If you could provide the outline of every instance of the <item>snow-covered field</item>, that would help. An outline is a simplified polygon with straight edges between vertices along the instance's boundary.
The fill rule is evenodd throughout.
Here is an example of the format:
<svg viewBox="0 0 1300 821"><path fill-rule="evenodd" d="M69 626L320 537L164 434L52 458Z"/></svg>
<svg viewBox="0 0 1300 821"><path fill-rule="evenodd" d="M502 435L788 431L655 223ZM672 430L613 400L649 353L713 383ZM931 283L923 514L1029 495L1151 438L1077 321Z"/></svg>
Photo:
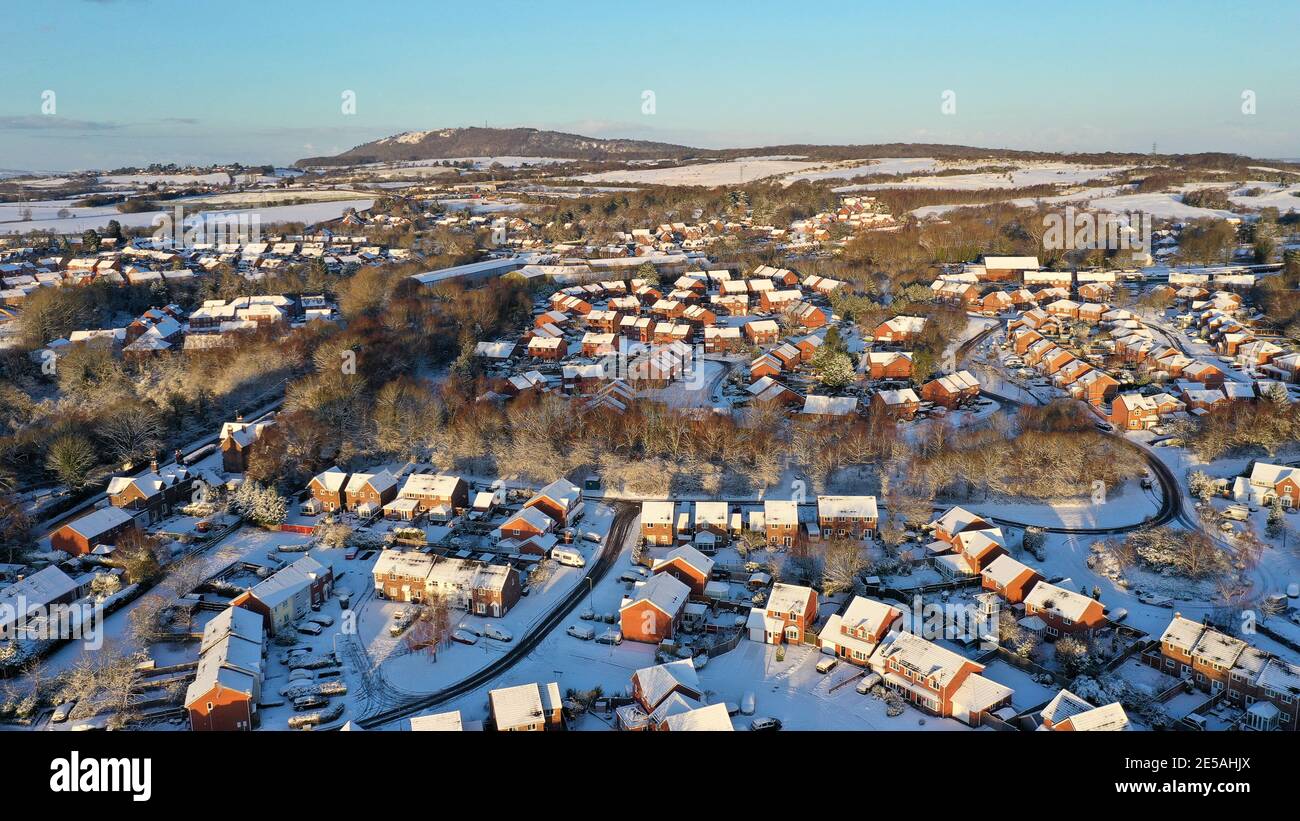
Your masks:
<svg viewBox="0 0 1300 821"><path fill-rule="evenodd" d="M820 167L823 163L796 160L755 158L757 159L705 163L661 168L610 171L586 175L576 178L584 182L602 183L607 182L623 182L644 184L694 186L716 186L738 184L764 178L800 172Z"/></svg>
<svg viewBox="0 0 1300 821"><path fill-rule="evenodd" d="M155 225L154 219L162 215L172 216L171 209L131 214L119 214L115 209L100 211L90 215L83 215L88 209L70 208L77 216L62 218L37 219L21 222L0 222L0 234L24 233L35 230L46 230L61 233L78 233L107 226L109 220L116 220L124 227L149 227ZM204 219L212 219L222 216L244 214L256 214L262 227L285 222L300 222L311 224L337 219L350 207L360 211L372 207L374 199L348 199L332 201L260 208L205 212Z"/></svg>
<svg viewBox="0 0 1300 821"><path fill-rule="evenodd" d="M918 174L936 170L941 167L941 162L931 158L883 158L875 160L854 160L835 164L828 168L791 174L781 180L785 185L802 180L850 179L861 176L877 175Z"/></svg>
<svg viewBox="0 0 1300 821"><path fill-rule="evenodd" d="M1055 162L1037 163L1016 163L1016 169L1003 173L982 172L941 176L920 175L899 181L861 184L836 188L836 192L863 191L890 189L943 189L972 190L1027 187L1046 184L1075 185L1102 179L1126 169L1130 166L1092 166ZM997 165L1010 164L991 160L981 165Z"/></svg>

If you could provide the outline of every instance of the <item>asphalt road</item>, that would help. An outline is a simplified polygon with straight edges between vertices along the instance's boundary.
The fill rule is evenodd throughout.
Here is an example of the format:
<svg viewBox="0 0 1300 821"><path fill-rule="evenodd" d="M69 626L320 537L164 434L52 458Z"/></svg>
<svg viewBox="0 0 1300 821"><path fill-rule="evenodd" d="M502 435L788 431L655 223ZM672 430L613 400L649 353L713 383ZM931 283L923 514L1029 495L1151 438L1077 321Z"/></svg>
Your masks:
<svg viewBox="0 0 1300 821"><path fill-rule="evenodd" d="M541 623L502 656L470 676L437 692L412 698L402 704L358 719L355 723L366 729L371 729L437 706L474 691L510 669L535 649L546 636L563 622L569 614L588 594L588 583L580 583L563 599ZM592 565L586 577L592 586L600 581L614 565L627 539L631 526L640 510L635 504L617 503L617 512L598 559Z"/></svg>

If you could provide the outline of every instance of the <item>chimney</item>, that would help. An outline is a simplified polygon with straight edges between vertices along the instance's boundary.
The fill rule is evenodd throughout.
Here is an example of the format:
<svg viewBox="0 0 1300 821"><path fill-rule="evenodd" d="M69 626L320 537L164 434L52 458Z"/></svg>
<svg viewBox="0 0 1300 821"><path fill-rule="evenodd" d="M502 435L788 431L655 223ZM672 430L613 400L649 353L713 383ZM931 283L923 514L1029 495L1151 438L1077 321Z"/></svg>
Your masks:
<svg viewBox="0 0 1300 821"><path fill-rule="evenodd" d="M156 456L151 459L150 465L150 469L153 473L157 473L159 469L159 465Z"/></svg>
<svg viewBox="0 0 1300 821"><path fill-rule="evenodd" d="M243 414L242 413L238 413L236 417L236 422L243 422L244 418Z"/></svg>

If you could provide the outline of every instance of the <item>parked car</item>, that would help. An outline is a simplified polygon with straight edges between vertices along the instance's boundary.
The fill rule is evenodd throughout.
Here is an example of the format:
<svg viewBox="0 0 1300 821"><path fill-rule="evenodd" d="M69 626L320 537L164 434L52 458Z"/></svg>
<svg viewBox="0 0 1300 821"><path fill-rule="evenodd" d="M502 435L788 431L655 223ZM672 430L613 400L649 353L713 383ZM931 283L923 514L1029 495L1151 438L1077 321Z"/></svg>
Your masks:
<svg viewBox="0 0 1300 821"><path fill-rule="evenodd" d="M834 657L829 657L819 661L816 665L815 669L820 674L827 674L833 670L838 664L838 659Z"/></svg>
<svg viewBox="0 0 1300 821"><path fill-rule="evenodd" d="M294 710L299 712L324 706L328 703L328 699L320 695L307 695L296 698L293 702Z"/></svg>
<svg viewBox="0 0 1300 821"><path fill-rule="evenodd" d="M613 645L620 645L623 640L621 630L613 629L605 632L596 638L596 642L600 644Z"/></svg>
<svg viewBox="0 0 1300 821"><path fill-rule="evenodd" d="M750 731L763 732L779 731L782 727L782 723L779 719L772 717L760 717L752 720L749 727Z"/></svg>
<svg viewBox="0 0 1300 821"><path fill-rule="evenodd" d="M495 625L489 624L484 628L483 632L486 637L497 641L506 642L511 642L513 637L511 633Z"/></svg>
<svg viewBox="0 0 1300 821"><path fill-rule="evenodd" d="M467 645L475 645L478 641L478 636L468 630L458 629L453 632L451 637L453 641Z"/></svg>
<svg viewBox="0 0 1300 821"><path fill-rule="evenodd" d="M600 534L593 531L588 531L583 534L583 539L587 541L598 545L602 543L602 538Z"/></svg>
<svg viewBox="0 0 1300 821"><path fill-rule="evenodd" d="M307 635L314 636L320 635L322 631L321 625L311 621L307 621L297 625L297 632Z"/></svg>
<svg viewBox="0 0 1300 821"><path fill-rule="evenodd" d="M596 619L596 613L589 609L587 609L582 611L579 615L579 619L586 621L591 621Z"/></svg>
<svg viewBox="0 0 1300 821"><path fill-rule="evenodd" d="M741 712L745 715L753 715L756 708L756 698L753 691L747 691L744 695L741 702Z"/></svg>
<svg viewBox="0 0 1300 821"><path fill-rule="evenodd" d="M595 639L595 632L593 628L579 625L571 625L566 630L567 634L575 638L585 641L589 641Z"/></svg>
<svg viewBox="0 0 1300 821"><path fill-rule="evenodd" d="M881 683L882 679L879 673L869 672L864 675L855 688L858 693L864 695L868 693L872 688Z"/></svg>

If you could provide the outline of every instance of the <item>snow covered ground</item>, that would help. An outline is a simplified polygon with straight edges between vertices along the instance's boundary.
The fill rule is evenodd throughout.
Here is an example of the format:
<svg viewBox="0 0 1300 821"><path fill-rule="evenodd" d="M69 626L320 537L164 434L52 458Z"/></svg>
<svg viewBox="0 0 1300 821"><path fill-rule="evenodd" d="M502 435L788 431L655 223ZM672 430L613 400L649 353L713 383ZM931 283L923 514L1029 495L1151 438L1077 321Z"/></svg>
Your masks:
<svg viewBox="0 0 1300 821"><path fill-rule="evenodd" d="M611 171L585 175L577 178L585 183L622 182L659 185L709 186L733 185L764 178L819 168L823 163L796 160L756 158L755 159L705 163L659 168Z"/></svg>
<svg viewBox="0 0 1300 821"><path fill-rule="evenodd" d="M63 218L34 219L22 222L0 222L0 234L24 233L35 230L46 230L61 233L79 233L85 230L105 227L110 220L116 220L124 227L138 228L156 226L154 220L162 215L172 216L172 209L130 214L118 214L115 209L84 216L85 209L71 208L78 216ZM260 208L203 212L203 218L210 219L233 215L256 214L262 227L287 222L300 222L311 224L337 219L350 207L362 212L372 207L374 199L351 199Z"/></svg>

